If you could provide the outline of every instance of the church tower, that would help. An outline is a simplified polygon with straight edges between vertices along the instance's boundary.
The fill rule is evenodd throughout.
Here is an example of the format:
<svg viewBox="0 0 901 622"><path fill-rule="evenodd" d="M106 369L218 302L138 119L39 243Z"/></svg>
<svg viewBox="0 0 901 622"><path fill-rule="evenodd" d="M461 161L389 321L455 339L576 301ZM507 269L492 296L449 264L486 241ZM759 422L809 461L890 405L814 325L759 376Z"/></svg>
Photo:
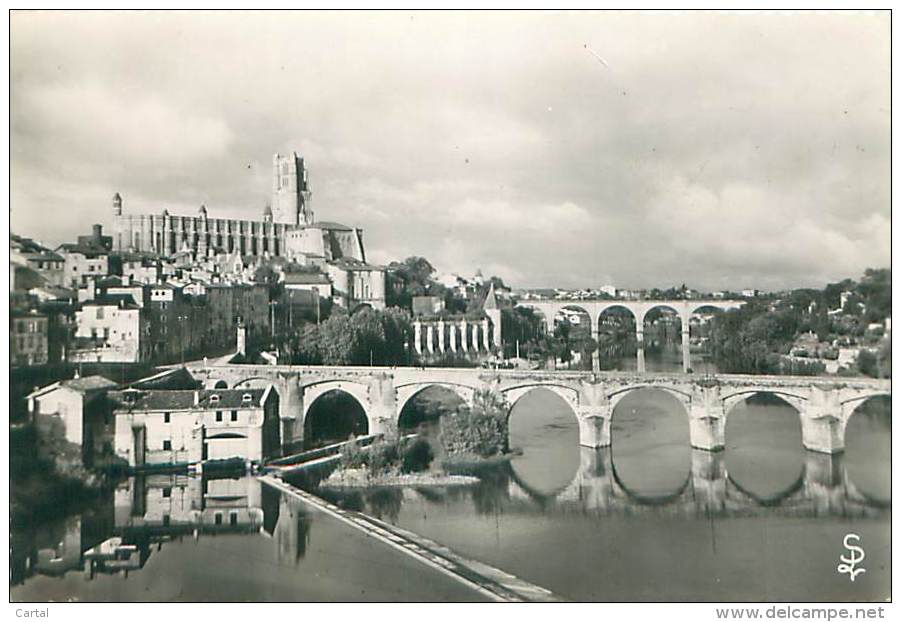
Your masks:
<svg viewBox="0 0 901 622"><path fill-rule="evenodd" d="M283 156L278 154L273 155L273 188L271 208L274 222L292 225L308 225L313 223L313 214L310 206L311 198L307 176L303 158L292 152L292 154Z"/></svg>

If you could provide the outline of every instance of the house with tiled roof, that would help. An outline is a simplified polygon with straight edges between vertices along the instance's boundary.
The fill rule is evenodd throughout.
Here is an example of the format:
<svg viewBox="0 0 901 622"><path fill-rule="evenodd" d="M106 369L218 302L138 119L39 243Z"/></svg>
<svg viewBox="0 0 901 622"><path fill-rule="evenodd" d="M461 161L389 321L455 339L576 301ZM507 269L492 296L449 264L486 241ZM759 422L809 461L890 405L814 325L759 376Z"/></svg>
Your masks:
<svg viewBox="0 0 901 622"><path fill-rule="evenodd" d="M100 375L96 375L59 381L37 389L26 397L30 419L38 424L41 418L58 420L62 426L66 441L82 448L82 454L85 464L90 464L96 455L112 449L112 422L108 405L105 400L106 392L117 387L116 383Z"/></svg>
<svg viewBox="0 0 901 622"><path fill-rule="evenodd" d="M115 453L132 467L197 464L207 460L238 459L258 463L278 454L280 447L279 396L271 384L267 388L166 390L131 388L110 393L115 423Z"/></svg>

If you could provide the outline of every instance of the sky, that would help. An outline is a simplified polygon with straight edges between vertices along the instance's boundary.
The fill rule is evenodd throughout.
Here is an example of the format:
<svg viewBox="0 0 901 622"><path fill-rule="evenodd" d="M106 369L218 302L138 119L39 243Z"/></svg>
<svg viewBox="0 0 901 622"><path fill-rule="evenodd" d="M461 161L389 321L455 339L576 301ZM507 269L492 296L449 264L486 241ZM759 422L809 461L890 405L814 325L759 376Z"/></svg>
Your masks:
<svg viewBox="0 0 901 622"><path fill-rule="evenodd" d="M93 222L112 228L111 195L121 192L125 213L195 214L203 203L213 218L258 218L270 198L272 153L295 151L306 159L316 218L362 227L369 261L383 263L423 255L441 272L494 274L516 287L667 287L683 283L702 290L819 286L890 264L890 24L888 12L828 14L547 12L461 13L14 12L11 19L11 231L54 245L88 232Z"/></svg>

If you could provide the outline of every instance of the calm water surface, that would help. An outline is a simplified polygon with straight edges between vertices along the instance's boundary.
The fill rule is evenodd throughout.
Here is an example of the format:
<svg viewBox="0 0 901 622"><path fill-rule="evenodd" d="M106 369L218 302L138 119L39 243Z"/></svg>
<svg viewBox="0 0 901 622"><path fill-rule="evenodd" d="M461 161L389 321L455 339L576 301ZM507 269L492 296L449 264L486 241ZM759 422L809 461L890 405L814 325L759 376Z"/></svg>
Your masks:
<svg viewBox="0 0 901 622"><path fill-rule="evenodd" d="M574 600L621 601L666 600L818 601L827 600L879 600L889 597L890 405L871 400L849 421L845 455L832 457L803 450L797 413L782 401L757 397L735 407L727 418L725 451L714 454L689 448L686 412L674 398L656 389L634 392L617 404L612 425L613 447L597 450L579 448L576 418L559 396L538 389L519 400L510 420L510 444L523 452L509 463L483 472L482 484L467 488L398 488L349 493L319 490L323 496L444 543L460 553L497 566ZM252 477L216 479L161 475L127 479L106 501L81 514L12 533L11 599L16 601L199 600L476 600L479 596L456 582L269 488ZM836 572L844 535L857 532L866 551L865 572L853 583Z"/></svg>
<svg viewBox="0 0 901 622"><path fill-rule="evenodd" d="M889 596L889 415L886 404L872 415L862 412L851 418L846 455L833 457L803 450L797 413L782 401L755 397L729 412L725 451L714 454L689 448L687 418L678 401L659 390L639 391L621 400L614 414L612 449L580 449L575 418L566 404L554 394L539 389L523 398L511 414L511 445L524 451L507 466L484 474L483 484L471 489L387 489L349 494L326 490L321 493L349 508L361 510L446 544L457 551L502 568L572 599L605 601L692 600L879 600ZM858 533L866 551L865 572L853 583L835 571L848 532Z"/></svg>

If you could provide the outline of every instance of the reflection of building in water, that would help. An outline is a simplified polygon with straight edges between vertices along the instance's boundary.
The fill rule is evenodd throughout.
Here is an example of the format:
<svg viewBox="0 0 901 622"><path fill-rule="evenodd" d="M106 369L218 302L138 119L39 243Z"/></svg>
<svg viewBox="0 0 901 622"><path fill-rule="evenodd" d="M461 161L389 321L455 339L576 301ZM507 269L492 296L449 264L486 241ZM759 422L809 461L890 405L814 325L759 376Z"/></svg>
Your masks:
<svg viewBox="0 0 901 622"><path fill-rule="evenodd" d="M237 478L198 477L181 474L155 474L129 478L116 488L112 501L98 510L71 517L47 530L40 530L35 534L12 533L10 580L14 586L36 573L59 577L69 571L84 570L86 580L100 574L127 573L144 567L155 545L158 550L166 543L186 536L198 539L204 534L262 534L277 539L279 560L291 559L294 563L303 557L309 540L310 518L296 502L282 500L279 491L263 486L257 478L248 476Z"/></svg>
<svg viewBox="0 0 901 622"><path fill-rule="evenodd" d="M114 536L91 548L84 552L84 570L86 579L93 579L96 573L113 574L124 571L126 578L129 571L142 569L150 555L149 547L146 540L136 544L126 544L121 537Z"/></svg>
<svg viewBox="0 0 901 622"><path fill-rule="evenodd" d="M309 543L312 519L302 506L302 502L287 495L281 495L278 512L278 519L275 529L275 537L277 558L280 563L295 565L304 557Z"/></svg>
<svg viewBox="0 0 901 622"><path fill-rule="evenodd" d="M24 534L16 530L11 530L10 539L10 577L11 585L20 584L27 578L35 574L54 576L61 576L68 572L81 569L83 559L82 552L87 549L101 542L109 536L113 526L112 507L102 506L79 515L69 516L62 520L37 527L34 531Z"/></svg>
<svg viewBox="0 0 901 622"><path fill-rule="evenodd" d="M115 526L117 531L131 533L141 530L160 536L174 536L188 534L199 535L206 532L229 532L254 533L262 530L264 514L261 505L261 484L256 478L250 477L217 479L174 474L163 474L132 478L120 485L115 492Z"/></svg>

